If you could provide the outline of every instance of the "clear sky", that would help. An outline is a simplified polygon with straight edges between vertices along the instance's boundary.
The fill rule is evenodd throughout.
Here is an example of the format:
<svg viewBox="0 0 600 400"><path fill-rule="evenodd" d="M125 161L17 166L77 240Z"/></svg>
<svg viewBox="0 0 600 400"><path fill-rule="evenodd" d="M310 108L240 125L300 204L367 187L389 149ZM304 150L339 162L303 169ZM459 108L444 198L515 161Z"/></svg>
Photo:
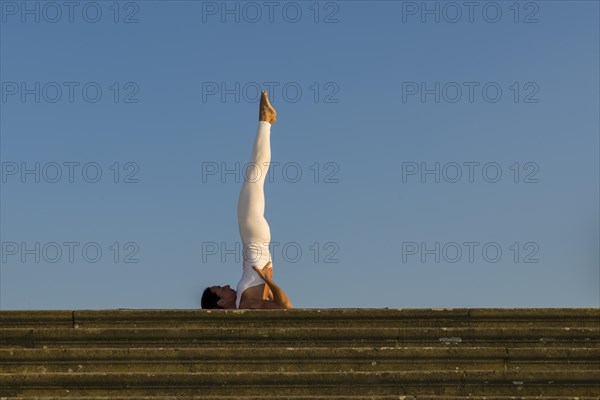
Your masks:
<svg viewBox="0 0 600 400"><path fill-rule="evenodd" d="M600 307L599 210L599 3L595 1L472 2L328 1L265 2L145 1L46 2L1 0L0 9L1 251L0 304L3 309L199 308L201 291L208 285L236 285L242 273L235 205L257 125L258 88L268 89L279 117L272 129L272 172L266 185L266 215L271 227L275 279L297 308L340 307Z"/></svg>

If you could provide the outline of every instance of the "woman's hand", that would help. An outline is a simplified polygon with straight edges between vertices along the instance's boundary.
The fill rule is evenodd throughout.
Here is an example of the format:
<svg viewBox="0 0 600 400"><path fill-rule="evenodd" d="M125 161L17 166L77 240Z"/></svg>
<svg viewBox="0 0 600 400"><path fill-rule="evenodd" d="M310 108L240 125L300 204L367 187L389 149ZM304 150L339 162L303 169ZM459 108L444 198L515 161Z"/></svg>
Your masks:
<svg viewBox="0 0 600 400"><path fill-rule="evenodd" d="M270 282L272 279L272 265L271 267L272 262L270 261L261 269L257 269L259 268L253 265L252 267L261 277L266 282Z"/></svg>
<svg viewBox="0 0 600 400"><path fill-rule="evenodd" d="M265 272L265 268L263 268L263 272L264 270L266 275L271 281L272 279L272 275L273 271L272 268L272 264L270 260L266 266L268 266L268 269L267 267Z"/></svg>
<svg viewBox="0 0 600 400"><path fill-rule="evenodd" d="M273 282L271 278L272 272L271 262L269 261L262 269L258 269L254 264L252 267L261 277L272 292L273 302L284 307L284 308L288 309L293 307L287 296L279 286Z"/></svg>
<svg viewBox="0 0 600 400"><path fill-rule="evenodd" d="M252 266L255 271L262 277L265 282L263 294L263 299L273 300L273 295L272 291L270 287L270 283L272 283L272 265L269 261L260 271L256 266Z"/></svg>

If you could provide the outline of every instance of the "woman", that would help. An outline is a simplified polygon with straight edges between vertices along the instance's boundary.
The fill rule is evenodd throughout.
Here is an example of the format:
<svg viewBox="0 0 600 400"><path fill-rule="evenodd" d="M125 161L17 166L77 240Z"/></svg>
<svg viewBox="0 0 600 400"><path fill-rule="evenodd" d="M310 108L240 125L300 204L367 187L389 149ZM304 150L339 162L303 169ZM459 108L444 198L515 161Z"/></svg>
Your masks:
<svg viewBox="0 0 600 400"><path fill-rule="evenodd" d="M272 281L272 265L269 245L271 237L268 223L264 216L265 205L264 190L264 184L271 159L270 138L270 130L276 119L276 110L271 106L267 92L262 90L259 111L259 125L253 147L252 155L244 176L244 181L239 197L237 210L239 230L243 245L243 273L235 291L229 285L207 287L202 296L202 308L241 309L265 309L269 308L284 309L292 308L292 304L281 288Z"/></svg>

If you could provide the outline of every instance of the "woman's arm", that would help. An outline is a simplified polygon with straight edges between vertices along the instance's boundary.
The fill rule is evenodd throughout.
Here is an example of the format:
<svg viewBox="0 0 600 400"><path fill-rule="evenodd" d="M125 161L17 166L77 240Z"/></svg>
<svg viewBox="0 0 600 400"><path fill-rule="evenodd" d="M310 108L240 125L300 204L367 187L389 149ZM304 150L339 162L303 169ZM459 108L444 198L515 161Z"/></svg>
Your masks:
<svg viewBox="0 0 600 400"><path fill-rule="evenodd" d="M261 277L266 283L271 290L273 294L273 302L285 308L292 308L293 306L288 297L278 285L271 279L269 274L272 273L271 261L261 270L255 266L251 266ZM268 270L271 269L271 272Z"/></svg>
<svg viewBox="0 0 600 400"><path fill-rule="evenodd" d="M265 284L264 290L262 298L264 300L273 300L273 294L268 284Z"/></svg>
<svg viewBox="0 0 600 400"><path fill-rule="evenodd" d="M262 298L264 300L273 300L273 294L268 284L265 284ZM272 280L272 268L269 268L266 274L269 278L270 279Z"/></svg>

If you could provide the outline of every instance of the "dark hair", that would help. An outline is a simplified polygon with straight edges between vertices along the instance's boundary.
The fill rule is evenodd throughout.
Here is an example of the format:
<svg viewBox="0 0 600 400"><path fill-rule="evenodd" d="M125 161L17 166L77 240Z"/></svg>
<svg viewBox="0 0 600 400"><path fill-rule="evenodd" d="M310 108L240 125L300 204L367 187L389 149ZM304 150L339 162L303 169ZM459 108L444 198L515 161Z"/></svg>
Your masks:
<svg viewBox="0 0 600 400"><path fill-rule="evenodd" d="M201 307L204 309L222 309L224 308L220 306L216 303L220 300L220 297L212 291L210 287L207 287L204 291L201 300Z"/></svg>

